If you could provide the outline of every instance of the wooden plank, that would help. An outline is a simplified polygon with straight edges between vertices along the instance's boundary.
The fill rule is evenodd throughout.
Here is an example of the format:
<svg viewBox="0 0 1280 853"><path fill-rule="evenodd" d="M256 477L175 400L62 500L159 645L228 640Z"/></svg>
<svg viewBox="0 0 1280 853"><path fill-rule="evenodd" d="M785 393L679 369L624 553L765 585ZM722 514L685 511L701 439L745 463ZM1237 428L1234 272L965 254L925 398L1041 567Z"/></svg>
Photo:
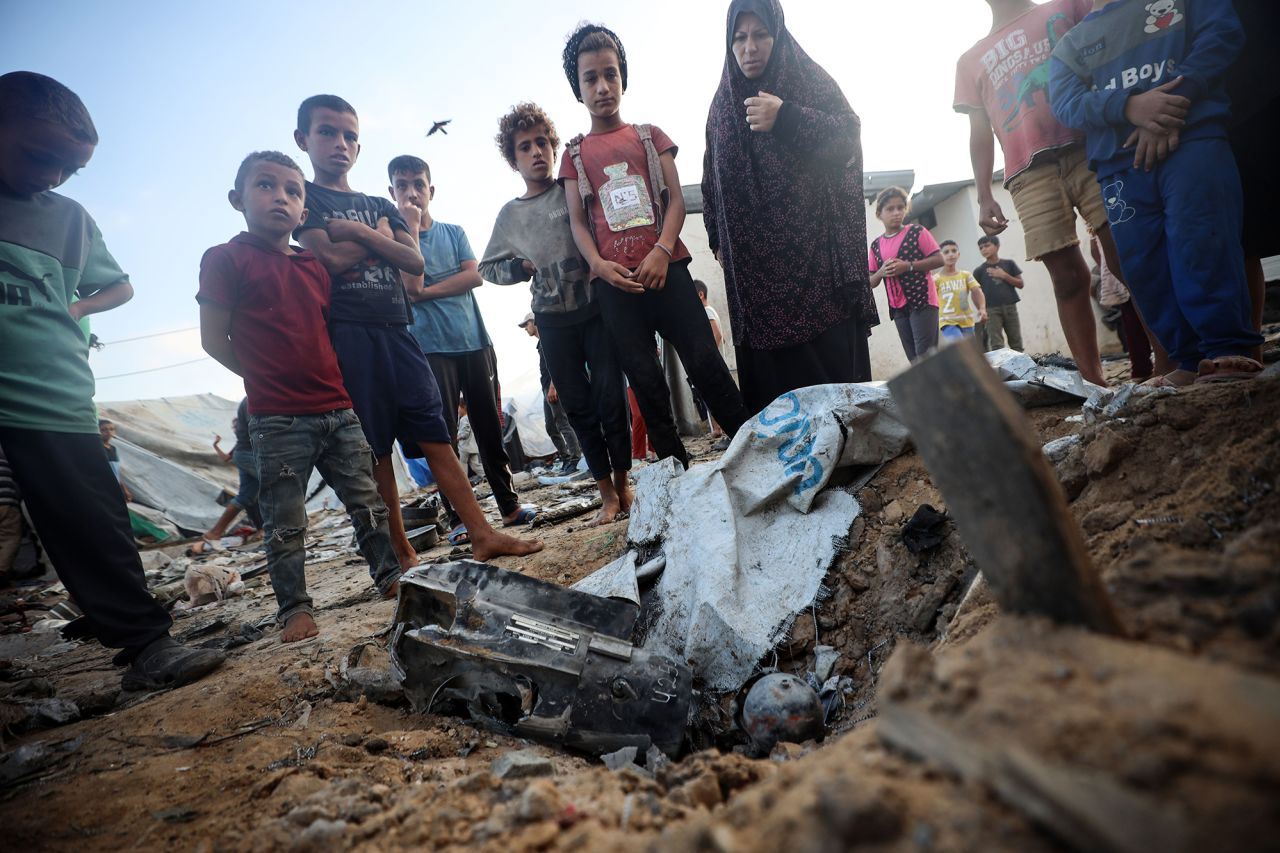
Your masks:
<svg viewBox="0 0 1280 853"><path fill-rule="evenodd" d="M1191 848L1186 817L1170 804L1130 788L1106 773L1054 764L1011 743L985 743L951 725L943 716L891 701L884 702L876 722L878 735L889 745L934 764L970 782L986 785L1003 801L1047 829L1068 846L1083 853L1146 853L1153 850L1173 853Z"/></svg>
<svg viewBox="0 0 1280 853"><path fill-rule="evenodd" d="M935 484L941 492L965 542L1001 607L1013 612L1043 615L1063 623L1077 624L1108 633L1122 633L1119 620L1088 556L1080 529L1071 514L1060 486L1023 411L971 340L943 348L888 383L901 416Z"/></svg>

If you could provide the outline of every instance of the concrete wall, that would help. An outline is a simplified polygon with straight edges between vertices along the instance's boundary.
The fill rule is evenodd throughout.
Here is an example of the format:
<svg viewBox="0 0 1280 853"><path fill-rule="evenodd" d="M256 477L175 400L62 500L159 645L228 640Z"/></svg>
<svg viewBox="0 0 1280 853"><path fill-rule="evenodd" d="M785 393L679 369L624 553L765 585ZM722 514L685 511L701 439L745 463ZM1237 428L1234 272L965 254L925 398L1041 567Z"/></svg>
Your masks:
<svg viewBox="0 0 1280 853"><path fill-rule="evenodd" d="M1070 355L1058 320L1051 282L1044 264L1027 261L1023 233L1015 218L1001 236L1001 257L1015 260L1023 270L1025 283L1019 308L1025 348L1032 353L1058 352ZM970 185L933 208L939 225L930 229L937 240L955 239L961 250L960 268L971 270L983 261L975 243L982 232L978 227L976 189ZM730 320L721 269L710 252L701 213L689 213L680 237L692 254L691 274L707 283L710 302L720 314L726 336L731 340ZM895 327L890 320L884 286L874 289L881 322L873 331L870 346L873 378L888 379L908 366ZM1098 322L1099 338L1104 353L1120 351L1117 337ZM868 244L883 231L871 205L867 204ZM997 184L994 195L1007 216L1014 217L1013 203L1008 193ZM1077 230L1089 264L1087 231L1082 220L1077 219ZM730 346L725 358L732 370L737 370Z"/></svg>

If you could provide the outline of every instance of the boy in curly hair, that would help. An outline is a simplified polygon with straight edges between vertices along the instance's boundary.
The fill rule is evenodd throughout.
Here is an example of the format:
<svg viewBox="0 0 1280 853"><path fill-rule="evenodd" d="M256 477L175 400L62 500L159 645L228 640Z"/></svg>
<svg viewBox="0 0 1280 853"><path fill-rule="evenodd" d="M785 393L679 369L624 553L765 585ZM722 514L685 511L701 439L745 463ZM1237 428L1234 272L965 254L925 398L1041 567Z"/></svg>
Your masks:
<svg viewBox="0 0 1280 853"><path fill-rule="evenodd" d="M630 483L630 434L621 368L585 263L575 244L565 197L556 185L552 172L560 141L552 121L537 104L521 103L500 119L496 142L508 165L524 179L525 194L508 202L499 213L478 270L485 279L504 286L531 280L532 310L549 374L601 494L602 506L592 524L608 523L629 509L632 498Z"/></svg>
<svg viewBox="0 0 1280 853"><path fill-rule="evenodd" d="M592 117L589 134L571 141L558 174L564 185L575 244L586 261L605 324L617 342L619 358L632 387L659 457L675 457L687 467L689 459L675 427L668 387L653 344L656 333L671 343L716 420L731 437L748 417L743 400L718 350L695 291L689 269L690 253L678 237L686 214L675 161L677 146L658 126L626 124L620 117L620 103L627 84L626 54L617 35L602 26L584 23L569 38L562 57L565 74L574 93Z"/></svg>

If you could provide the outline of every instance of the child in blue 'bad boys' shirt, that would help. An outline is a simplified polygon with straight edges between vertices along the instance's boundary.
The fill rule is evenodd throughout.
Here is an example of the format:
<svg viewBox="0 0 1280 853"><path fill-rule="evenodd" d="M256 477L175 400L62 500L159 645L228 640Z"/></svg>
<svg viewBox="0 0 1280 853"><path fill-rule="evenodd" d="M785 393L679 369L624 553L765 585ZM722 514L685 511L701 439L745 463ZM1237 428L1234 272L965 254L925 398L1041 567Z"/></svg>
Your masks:
<svg viewBox="0 0 1280 853"><path fill-rule="evenodd" d="M1242 198L1240 181L1226 135L1230 106L1225 90L1225 75L1243 45L1244 34L1229 0L1094 0L1094 10L1060 40L1050 62L1050 97L1054 112L1064 125L1085 129L1091 168L1096 172L1129 285L1145 319L1178 368L1152 382L1166 386L1255 376L1262 368L1249 354L1262 341L1250 322L1250 304L1241 251Z"/></svg>

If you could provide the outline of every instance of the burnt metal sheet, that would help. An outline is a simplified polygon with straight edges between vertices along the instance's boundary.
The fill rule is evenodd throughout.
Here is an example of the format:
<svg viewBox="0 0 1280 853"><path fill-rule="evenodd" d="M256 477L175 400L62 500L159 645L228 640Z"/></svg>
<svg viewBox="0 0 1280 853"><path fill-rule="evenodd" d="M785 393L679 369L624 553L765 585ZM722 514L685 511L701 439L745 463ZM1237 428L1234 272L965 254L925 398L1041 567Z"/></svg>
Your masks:
<svg viewBox="0 0 1280 853"><path fill-rule="evenodd" d="M459 713L495 730L549 741L596 756L630 745L645 751L652 744L672 756L679 752L692 693L690 669L678 661L632 646L631 637L639 609L632 603L586 594L471 560L418 567L403 575L391 644L392 662L413 707L420 712Z"/></svg>

